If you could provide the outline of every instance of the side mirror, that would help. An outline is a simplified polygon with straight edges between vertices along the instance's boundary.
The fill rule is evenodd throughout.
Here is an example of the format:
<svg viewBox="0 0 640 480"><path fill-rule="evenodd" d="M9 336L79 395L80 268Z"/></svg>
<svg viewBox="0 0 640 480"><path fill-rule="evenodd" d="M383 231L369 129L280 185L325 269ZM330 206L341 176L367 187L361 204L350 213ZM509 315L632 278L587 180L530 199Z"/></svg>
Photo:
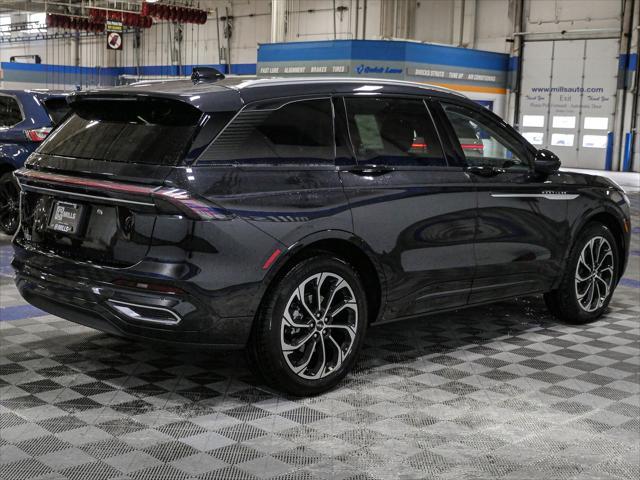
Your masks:
<svg viewBox="0 0 640 480"><path fill-rule="evenodd" d="M550 151L545 149L541 149L536 152L534 159L534 169L536 173L548 175L552 174L559 170L561 162L557 155Z"/></svg>

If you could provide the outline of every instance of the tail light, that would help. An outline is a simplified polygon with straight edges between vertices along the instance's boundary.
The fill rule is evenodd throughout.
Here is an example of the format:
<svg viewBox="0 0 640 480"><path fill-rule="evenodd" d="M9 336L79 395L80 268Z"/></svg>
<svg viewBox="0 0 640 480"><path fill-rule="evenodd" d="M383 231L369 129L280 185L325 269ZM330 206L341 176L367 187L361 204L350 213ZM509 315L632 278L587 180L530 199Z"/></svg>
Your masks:
<svg viewBox="0 0 640 480"><path fill-rule="evenodd" d="M28 140L35 142L42 142L48 135L51 131L51 127L42 127L44 128L24 130L24 132Z"/></svg>
<svg viewBox="0 0 640 480"><path fill-rule="evenodd" d="M162 212L171 212L182 213L188 218L195 220L229 220L235 217L234 214L203 199L196 198L186 191L181 189L157 186L149 186L116 182L107 180L96 180L24 169L20 169L14 174L20 183L31 180L110 192L149 197L155 206Z"/></svg>

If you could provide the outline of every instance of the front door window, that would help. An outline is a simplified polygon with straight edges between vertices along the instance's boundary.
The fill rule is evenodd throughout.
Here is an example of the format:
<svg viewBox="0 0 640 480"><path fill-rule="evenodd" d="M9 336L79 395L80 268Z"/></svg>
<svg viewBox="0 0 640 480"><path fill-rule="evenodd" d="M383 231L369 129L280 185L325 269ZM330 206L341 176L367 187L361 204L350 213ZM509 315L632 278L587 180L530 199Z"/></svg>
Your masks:
<svg viewBox="0 0 640 480"><path fill-rule="evenodd" d="M501 127L479 113L473 110L453 104L443 104L444 110L454 130L468 165L473 166L490 167L516 171L521 170L529 170L529 164L525 154L501 131Z"/></svg>

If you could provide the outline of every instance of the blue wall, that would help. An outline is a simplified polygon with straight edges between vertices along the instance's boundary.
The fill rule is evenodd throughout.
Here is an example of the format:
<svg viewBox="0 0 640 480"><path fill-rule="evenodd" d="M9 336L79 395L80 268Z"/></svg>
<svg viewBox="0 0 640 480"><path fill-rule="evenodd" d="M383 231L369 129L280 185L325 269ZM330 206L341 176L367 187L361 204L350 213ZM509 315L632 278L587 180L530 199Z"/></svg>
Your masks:
<svg viewBox="0 0 640 480"><path fill-rule="evenodd" d="M509 67L509 56L505 54L446 46L402 41L364 40L336 40L330 41L295 42L263 44L258 47L258 62L316 61L327 60L379 60L437 64L461 67L503 71L507 71Z"/></svg>
<svg viewBox="0 0 640 480"><path fill-rule="evenodd" d="M328 75L349 76L370 76L435 84L464 91L494 94L505 94L508 87L510 60L507 54L448 46L405 41L373 40L332 40L326 41L292 42L259 45L257 75L272 76Z"/></svg>

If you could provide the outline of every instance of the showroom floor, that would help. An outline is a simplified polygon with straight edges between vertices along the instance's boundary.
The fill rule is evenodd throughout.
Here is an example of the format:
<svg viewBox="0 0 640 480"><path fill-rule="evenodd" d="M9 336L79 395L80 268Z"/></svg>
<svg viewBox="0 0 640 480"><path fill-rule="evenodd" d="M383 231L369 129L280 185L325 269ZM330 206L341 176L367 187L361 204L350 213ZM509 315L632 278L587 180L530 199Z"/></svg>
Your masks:
<svg viewBox="0 0 640 480"><path fill-rule="evenodd" d="M640 479L640 195L634 195L633 241L630 265L613 299L609 313L597 323L579 327L559 323L547 314L540 297L528 298L371 329L357 368L336 390L315 398L285 398L254 383L241 353L174 351L119 339L45 314L21 301L13 286L9 264L11 253L6 237L0 241L0 479L251 479L258 478L307 479L493 478L598 479Z"/></svg>

